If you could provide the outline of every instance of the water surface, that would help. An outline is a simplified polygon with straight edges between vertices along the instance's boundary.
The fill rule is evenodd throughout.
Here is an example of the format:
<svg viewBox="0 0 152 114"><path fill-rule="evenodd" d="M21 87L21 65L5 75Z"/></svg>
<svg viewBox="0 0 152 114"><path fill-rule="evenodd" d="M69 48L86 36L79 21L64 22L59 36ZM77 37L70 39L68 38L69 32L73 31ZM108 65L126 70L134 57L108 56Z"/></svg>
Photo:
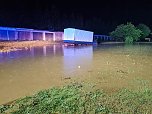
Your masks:
<svg viewBox="0 0 152 114"><path fill-rule="evenodd" d="M0 94L0 104L2 104L24 96L33 94L39 90L45 89L56 86L61 86L67 84L71 82L85 82L97 85L98 88L106 90L108 92L112 92L124 87L128 87L132 88L132 87L137 85L132 84L133 80L146 80L151 86L152 82L152 44L144 44L127 46L121 44L117 45L111 44L110 45L92 46L82 46L72 47L74 46L65 47L62 45L56 45L40 47L31 48L26 50L22 50L6 53L0 53L0 85L1 89Z"/></svg>

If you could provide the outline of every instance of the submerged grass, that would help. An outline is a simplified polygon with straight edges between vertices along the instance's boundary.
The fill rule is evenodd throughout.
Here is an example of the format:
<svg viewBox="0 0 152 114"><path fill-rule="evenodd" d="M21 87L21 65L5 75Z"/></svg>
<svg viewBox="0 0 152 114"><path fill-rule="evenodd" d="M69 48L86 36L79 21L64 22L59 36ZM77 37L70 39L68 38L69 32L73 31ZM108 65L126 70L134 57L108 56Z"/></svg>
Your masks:
<svg viewBox="0 0 152 114"><path fill-rule="evenodd" d="M6 105L0 106L0 112L4 114L151 114L152 112L152 89L148 88L141 89L135 90L123 89L121 90L116 93L110 95L105 93L104 92L99 90L95 90L93 85L90 89L91 91L86 90L84 85L79 84L75 83L61 88L54 88L46 90L41 91L38 93L32 96L26 97L22 99L20 99L9 105Z"/></svg>

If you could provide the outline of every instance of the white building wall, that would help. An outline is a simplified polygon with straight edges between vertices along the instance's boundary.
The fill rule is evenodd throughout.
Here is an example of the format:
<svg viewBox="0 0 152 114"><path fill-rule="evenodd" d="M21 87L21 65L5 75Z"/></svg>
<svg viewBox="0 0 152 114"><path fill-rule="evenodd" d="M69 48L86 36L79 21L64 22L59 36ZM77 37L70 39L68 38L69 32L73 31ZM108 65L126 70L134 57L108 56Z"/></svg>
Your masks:
<svg viewBox="0 0 152 114"><path fill-rule="evenodd" d="M93 42L93 32L82 30L71 28L66 28L68 29L64 29L64 40L76 41L87 42Z"/></svg>
<svg viewBox="0 0 152 114"><path fill-rule="evenodd" d="M68 29L64 29L64 36L63 40L70 40L74 41L75 29L71 28L66 28Z"/></svg>
<svg viewBox="0 0 152 114"><path fill-rule="evenodd" d="M81 30L76 29L75 32L75 41L89 42L93 42L93 32Z"/></svg>

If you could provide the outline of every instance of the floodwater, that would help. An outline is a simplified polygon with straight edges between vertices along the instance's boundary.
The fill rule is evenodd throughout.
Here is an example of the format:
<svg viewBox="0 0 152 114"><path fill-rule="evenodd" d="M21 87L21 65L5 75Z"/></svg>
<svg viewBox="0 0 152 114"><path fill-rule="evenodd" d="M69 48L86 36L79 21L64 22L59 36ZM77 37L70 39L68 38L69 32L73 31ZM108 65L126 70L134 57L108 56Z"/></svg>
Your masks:
<svg viewBox="0 0 152 114"><path fill-rule="evenodd" d="M141 85L142 80L147 83L151 86L152 84L152 44L143 44L129 45L129 46L122 44L104 44L106 45L94 46L80 46L74 47L72 46L66 47L62 45L54 45L41 47L31 48L26 50L22 50L6 53L0 53L0 104L6 103L8 102L24 96L33 94L40 90L45 89L56 86L60 86L68 84L74 82L88 83L93 85L97 85L97 87L104 90L108 92L112 92L125 87L133 88L135 86Z"/></svg>

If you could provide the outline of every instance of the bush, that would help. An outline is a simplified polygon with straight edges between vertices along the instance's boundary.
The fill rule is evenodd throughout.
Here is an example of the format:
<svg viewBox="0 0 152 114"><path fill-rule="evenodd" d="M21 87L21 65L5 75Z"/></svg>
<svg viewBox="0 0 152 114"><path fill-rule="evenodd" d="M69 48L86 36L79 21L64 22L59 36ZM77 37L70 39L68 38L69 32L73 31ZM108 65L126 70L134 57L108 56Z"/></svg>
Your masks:
<svg viewBox="0 0 152 114"><path fill-rule="evenodd" d="M147 25L143 24L140 24L136 27L142 31L142 33L140 37L141 40L145 38L150 35L151 31L149 27Z"/></svg>
<svg viewBox="0 0 152 114"><path fill-rule="evenodd" d="M128 36L128 37L125 38L125 42L128 44L134 43L133 42L133 38Z"/></svg>

